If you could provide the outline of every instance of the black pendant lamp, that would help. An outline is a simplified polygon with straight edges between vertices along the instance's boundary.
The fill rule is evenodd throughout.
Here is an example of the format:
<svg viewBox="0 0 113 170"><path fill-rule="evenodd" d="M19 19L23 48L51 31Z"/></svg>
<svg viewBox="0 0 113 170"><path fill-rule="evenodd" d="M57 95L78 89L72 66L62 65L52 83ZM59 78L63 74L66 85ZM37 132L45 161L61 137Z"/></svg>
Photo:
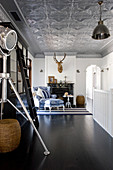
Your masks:
<svg viewBox="0 0 113 170"><path fill-rule="evenodd" d="M98 40L105 39L109 37L110 35L108 28L104 25L102 20L101 19L101 12L102 14L101 9L101 5L103 2L104 1L99 1L98 3L100 6L100 21L99 21L97 26L96 27L93 32L92 38Z"/></svg>

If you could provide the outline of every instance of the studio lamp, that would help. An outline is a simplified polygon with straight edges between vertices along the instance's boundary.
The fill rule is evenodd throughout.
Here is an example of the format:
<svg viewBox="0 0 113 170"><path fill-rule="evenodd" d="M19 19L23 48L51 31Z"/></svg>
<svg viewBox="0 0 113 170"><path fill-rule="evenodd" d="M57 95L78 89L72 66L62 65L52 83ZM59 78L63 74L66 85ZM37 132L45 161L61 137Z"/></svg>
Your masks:
<svg viewBox="0 0 113 170"><path fill-rule="evenodd" d="M101 20L101 14L102 14L101 10L101 6L103 2L104 1L99 1L98 3L100 6L100 21L99 21L97 26L96 27L93 32L92 38L98 40L105 39L109 37L110 35L108 28L103 24L103 20Z"/></svg>
<svg viewBox="0 0 113 170"><path fill-rule="evenodd" d="M15 48L17 41L17 33L13 30L7 27L7 28L3 26L0 26L0 55L2 55L3 59L3 71L4 72L0 73L0 77L2 86L2 98L0 100L1 109L0 110L1 114L0 118L2 119L3 110L4 106L4 103L7 102L13 106L26 120L29 120L37 135L45 151L44 150L44 155L46 155L46 156L50 154L39 133L35 126L35 125L26 108L22 100L13 83L11 79L10 75L7 71L7 58L10 54L11 51ZM26 114L26 116L7 98L7 97L7 81L8 81L12 88L12 89L14 92L20 103L23 108L23 109Z"/></svg>
<svg viewBox="0 0 113 170"><path fill-rule="evenodd" d="M10 52L15 48L17 41L17 33L13 30L11 30L11 29L7 27L7 28L3 26L0 26L0 44L1 50L0 50L3 55L9 55Z"/></svg>

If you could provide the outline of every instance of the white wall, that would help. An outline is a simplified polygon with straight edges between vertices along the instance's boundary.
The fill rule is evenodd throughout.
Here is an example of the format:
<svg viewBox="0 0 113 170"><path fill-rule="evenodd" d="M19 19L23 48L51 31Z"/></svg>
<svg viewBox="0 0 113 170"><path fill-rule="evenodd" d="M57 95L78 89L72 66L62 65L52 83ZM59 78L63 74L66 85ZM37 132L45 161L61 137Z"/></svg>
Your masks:
<svg viewBox="0 0 113 170"><path fill-rule="evenodd" d="M101 89L101 69L95 65L90 65L92 66L87 67L86 72L86 97L91 98L89 99L93 99L93 90L96 89Z"/></svg>
<svg viewBox="0 0 113 170"><path fill-rule="evenodd" d="M48 84L48 76L55 76L59 83L60 80L65 81L64 76L67 76L67 81L75 83L74 90L75 97L78 95L82 94L82 95L86 96L86 68L91 65L96 65L100 67L102 59L100 58L76 58L76 55L71 56L67 56L63 62L63 72L61 73L59 73L57 69L57 65L53 59L53 55L49 56L46 55L45 58L34 58L33 61L33 86L46 85L47 82ZM58 56L57 60L58 59L59 60L64 56L62 55L63 56ZM79 71L80 69L80 73L76 73L77 68ZM43 69L43 72L40 72L41 69Z"/></svg>
<svg viewBox="0 0 113 170"><path fill-rule="evenodd" d="M32 85L33 87L34 77L34 71L33 73L34 69L33 70L34 65L33 62L34 58L30 52L28 50L28 59L29 57L32 61Z"/></svg>
<svg viewBox="0 0 113 170"><path fill-rule="evenodd" d="M87 66L86 73L86 97L91 98L89 99L93 99L93 92L92 94L93 90L93 66L92 65L88 67Z"/></svg>
<svg viewBox="0 0 113 170"><path fill-rule="evenodd" d="M100 67L101 67L101 60L103 59L99 58L76 58L76 69L81 71L79 72L81 73L76 73L76 95L82 95L86 97L86 68L91 65L96 65Z"/></svg>
<svg viewBox="0 0 113 170"><path fill-rule="evenodd" d="M76 76L76 93L77 95L81 94L85 96L86 90L86 68L91 65L95 65L100 67L100 68L104 70L104 72L101 72L101 89L104 90L109 90L113 88L113 77L112 79L113 73L113 52L112 52L106 56L102 58L77 58L76 61L76 69L80 70L80 73L77 73ZM107 69L108 67L108 71Z"/></svg>
<svg viewBox="0 0 113 170"><path fill-rule="evenodd" d="M76 96L76 54L65 54L67 55L65 59L62 64L63 68L63 72L61 73L58 72L57 64L54 60L53 58L53 54L51 55L52 54L47 55L46 53L45 60L45 83L48 83L48 76L54 76L57 81L58 82L62 81L63 83L65 80L65 78L63 77L67 76L66 82L70 83L74 83L74 96ZM60 61L63 57L64 54L62 53L63 54L56 55L57 60ZM75 98L74 101L75 103Z"/></svg>
<svg viewBox="0 0 113 170"><path fill-rule="evenodd" d="M105 90L111 90L109 89L113 88L113 77L112 79L113 75L113 52L109 54L102 59L102 68L104 72L102 72L102 89ZM108 67L108 71L107 69Z"/></svg>
<svg viewBox="0 0 113 170"><path fill-rule="evenodd" d="M36 86L42 86L43 85L44 87L45 83L45 58L34 58L33 63L33 87ZM42 70L43 70L43 72L39 72Z"/></svg>
<svg viewBox="0 0 113 170"><path fill-rule="evenodd" d="M101 68L96 66L95 65L93 72L93 86L95 89L99 89L100 91L101 87L101 76L102 72L101 74Z"/></svg>
<svg viewBox="0 0 113 170"><path fill-rule="evenodd" d="M57 63L54 61L53 56L53 55L51 56L45 56L45 70L46 68L45 75L45 82L48 83L48 76L55 76L55 77L57 80L57 82L60 82L60 79L63 83L65 79L64 77L67 76L67 77L66 81L68 82L75 83L76 77L76 56L66 56L66 57L62 64L63 68L63 69L62 73L59 73L57 67ZM57 59L59 61L64 57L62 56L58 56Z"/></svg>

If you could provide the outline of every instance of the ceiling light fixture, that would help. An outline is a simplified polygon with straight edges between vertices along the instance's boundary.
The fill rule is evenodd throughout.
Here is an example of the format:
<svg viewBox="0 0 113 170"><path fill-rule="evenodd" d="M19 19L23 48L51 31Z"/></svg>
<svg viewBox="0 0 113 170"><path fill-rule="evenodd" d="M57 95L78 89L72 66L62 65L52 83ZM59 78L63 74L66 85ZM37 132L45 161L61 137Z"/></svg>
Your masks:
<svg viewBox="0 0 113 170"><path fill-rule="evenodd" d="M93 32L92 38L98 40L105 39L109 37L110 35L108 28L103 24L103 20L101 20L101 16L102 14L101 10L101 6L103 2L104 1L99 1L98 3L100 6L100 21L99 21L97 26L96 27Z"/></svg>

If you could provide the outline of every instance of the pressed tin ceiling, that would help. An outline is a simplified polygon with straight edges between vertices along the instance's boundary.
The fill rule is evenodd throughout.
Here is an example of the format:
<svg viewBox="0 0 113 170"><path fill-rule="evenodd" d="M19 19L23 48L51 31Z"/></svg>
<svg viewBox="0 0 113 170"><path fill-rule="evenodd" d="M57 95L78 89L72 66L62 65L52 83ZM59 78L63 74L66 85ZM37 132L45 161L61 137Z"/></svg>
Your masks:
<svg viewBox="0 0 113 170"><path fill-rule="evenodd" d="M94 29L97 25L99 20L99 6L96 0L14 0L16 1L10 0L3 0L6 2L1 2L2 5L6 10L8 12L17 10L19 16L20 16L22 24L20 24L12 18L11 13L10 15L13 20L23 33L25 37L29 42L30 47L35 54L40 54L46 52L75 52L78 54L101 54L109 52L111 50L113 37L113 0L107 0L103 2L102 7L102 19L104 20L104 24L108 27L111 35L108 39L102 40L95 40L91 38ZM14 3L13 7L6 7L9 2Z"/></svg>

